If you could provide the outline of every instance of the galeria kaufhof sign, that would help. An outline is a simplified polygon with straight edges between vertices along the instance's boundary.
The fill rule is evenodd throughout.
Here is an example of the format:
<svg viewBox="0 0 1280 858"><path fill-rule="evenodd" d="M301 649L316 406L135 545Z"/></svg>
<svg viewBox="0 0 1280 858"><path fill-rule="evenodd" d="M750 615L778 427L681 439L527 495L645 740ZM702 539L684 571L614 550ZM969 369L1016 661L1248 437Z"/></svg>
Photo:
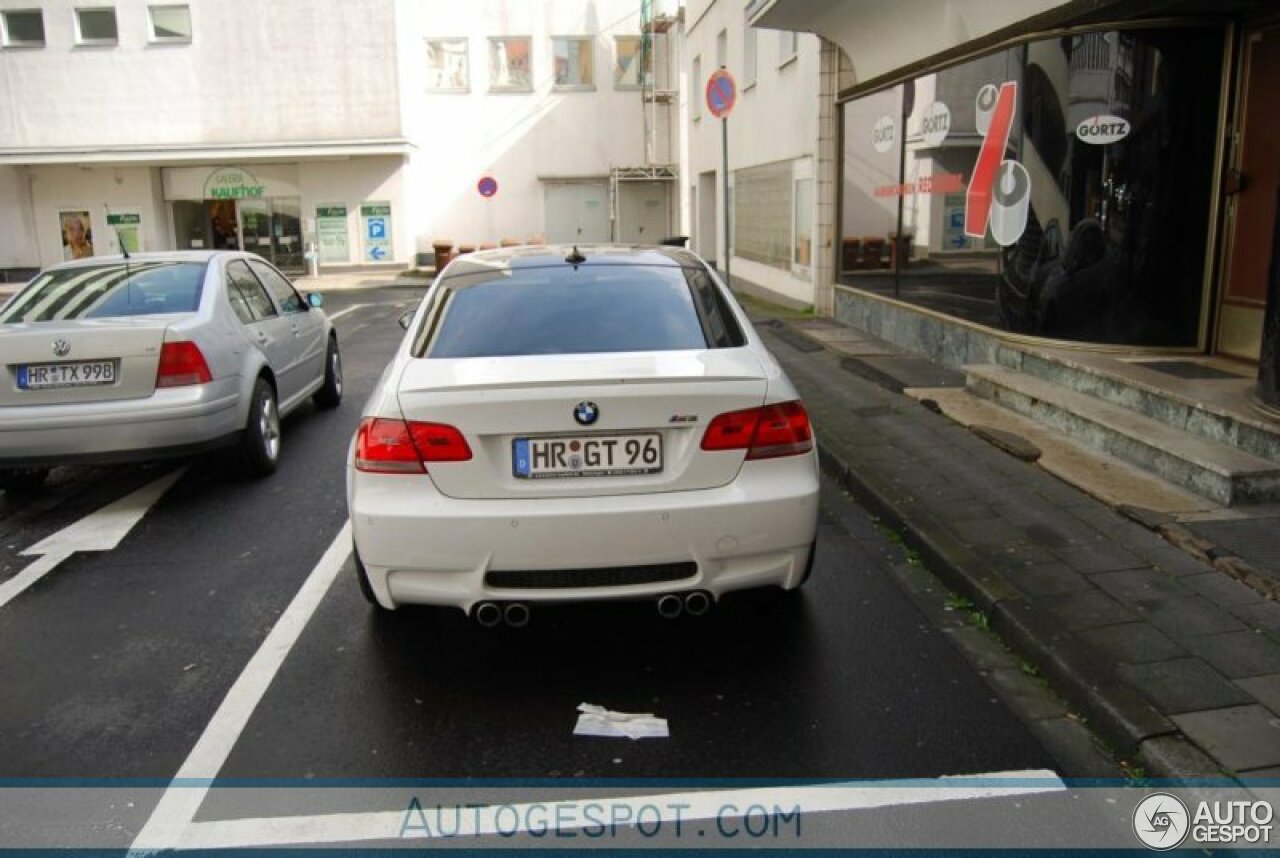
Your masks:
<svg viewBox="0 0 1280 858"><path fill-rule="evenodd" d="M210 174L204 185L204 199L255 199L264 197L266 188L250 171L242 168L220 168Z"/></svg>

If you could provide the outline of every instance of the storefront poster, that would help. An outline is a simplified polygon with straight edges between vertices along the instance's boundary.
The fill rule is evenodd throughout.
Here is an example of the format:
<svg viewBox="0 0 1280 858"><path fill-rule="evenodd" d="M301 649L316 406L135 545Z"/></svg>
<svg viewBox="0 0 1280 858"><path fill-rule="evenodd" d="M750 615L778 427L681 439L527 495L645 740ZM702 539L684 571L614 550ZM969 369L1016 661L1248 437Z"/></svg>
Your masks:
<svg viewBox="0 0 1280 858"><path fill-rule="evenodd" d="M316 232L319 254L319 262L324 263L344 263L349 261L348 229L347 224L347 207L343 205L316 206Z"/></svg>
<svg viewBox="0 0 1280 858"><path fill-rule="evenodd" d="M114 234L119 245L123 250L131 254L142 251L141 232L141 214L136 211L117 211L107 213L107 222L108 230Z"/></svg>
<svg viewBox="0 0 1280 858"><path fill-rule="evenodd" d="M393 257L391 245L391 206L387 203L369 203L361 206L361 219L365 261L376 262L391 261Z"/></svg>
<svg viewBox="0 0 1280 858"><path fill-rule="evenodd" d="M59 212L59 220L64 260L82 259L94 256L91 215L88 210L64 210Z"/></svg>

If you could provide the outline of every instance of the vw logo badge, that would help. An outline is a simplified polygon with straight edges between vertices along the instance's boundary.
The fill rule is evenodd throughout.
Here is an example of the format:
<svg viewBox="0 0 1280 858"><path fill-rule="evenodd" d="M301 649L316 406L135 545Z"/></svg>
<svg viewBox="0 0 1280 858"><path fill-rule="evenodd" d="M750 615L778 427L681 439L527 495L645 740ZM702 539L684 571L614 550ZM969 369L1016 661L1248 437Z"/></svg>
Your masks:
<svg viewBox="0 0 1280 858"><path fill-rule="evenodd" d="M55 356L59 357L63 357L69 354L71 350L71 345L66 339L56 339L52 345L52 351Z"/></svg>
<svg viewBox="0 0 1280 858"><path fill-rule="evenodd" d="M573 414L574 418L580 425L587 426L595 423L599 416L599 411L598 407L595 403L583 401L577 404L574 409Z"/></svg>

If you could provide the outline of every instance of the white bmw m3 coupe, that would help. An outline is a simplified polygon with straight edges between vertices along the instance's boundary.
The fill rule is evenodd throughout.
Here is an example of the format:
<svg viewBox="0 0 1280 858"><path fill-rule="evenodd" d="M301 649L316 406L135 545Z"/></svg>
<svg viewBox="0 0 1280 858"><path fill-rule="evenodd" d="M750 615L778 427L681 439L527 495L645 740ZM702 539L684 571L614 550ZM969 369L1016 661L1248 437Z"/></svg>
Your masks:
<svg viewBox="0 0 1280 858"><path fill-rule="evenodd" d="M809 417L795 390L714 271L691 252L667 247L515 247L461 256L442 271L407 325L407 335L368 401L349 453L348 498L359 584L366 598L381 609L416 604L460 607L483 625L523 625L540 604L625 599L652 599L663 616L703 613L725 592L758 587L798 588L812 568L818 510L819 464Z"/></svg>

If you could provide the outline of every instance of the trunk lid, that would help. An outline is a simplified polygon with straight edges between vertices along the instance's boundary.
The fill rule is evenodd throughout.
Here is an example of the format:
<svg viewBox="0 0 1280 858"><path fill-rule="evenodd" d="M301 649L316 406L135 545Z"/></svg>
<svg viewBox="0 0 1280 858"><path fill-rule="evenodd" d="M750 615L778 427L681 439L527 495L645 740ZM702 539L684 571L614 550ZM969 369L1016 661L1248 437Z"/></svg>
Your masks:
<svg viewBox="0 0 1280 858"><path fill-rule="evenodd" d="M165 332L175 317L148 316L1 325L0 331L0 406L42 405L106 401L145 397L154 393L158 362ZM70 386L40 387L54 379L73 382ZM76 366L77 370L41 370L49 366L60 367Z"/></svg>
<svg viewBox="0 0 1280 858"><path fill-rule="evenodd" d="M465 462L429 462L427 468L437 488L449 497L479 499L593 496L692 490L723 486L736 478L746 451L703 452L699 447L708 423L719 413L762 406L768 386L760 362L749 348L686 351L448 359L412 359L398 379L398 402L407 420L448 424L460 430L471 447L472 459ZM567 446L594 438L596 449L612 438L618 444L606 454L618 457L619 471L631 466L626 449L627 439L661 444L661 470L653 473L531 478L515 476L517 455L527 455L529 447L517 448L516 442L527 439L548 441L564 439ZM587 427L574 420L579 403L593 403L599 418ZM643 456L634 464L644 468Z"/></svg>

